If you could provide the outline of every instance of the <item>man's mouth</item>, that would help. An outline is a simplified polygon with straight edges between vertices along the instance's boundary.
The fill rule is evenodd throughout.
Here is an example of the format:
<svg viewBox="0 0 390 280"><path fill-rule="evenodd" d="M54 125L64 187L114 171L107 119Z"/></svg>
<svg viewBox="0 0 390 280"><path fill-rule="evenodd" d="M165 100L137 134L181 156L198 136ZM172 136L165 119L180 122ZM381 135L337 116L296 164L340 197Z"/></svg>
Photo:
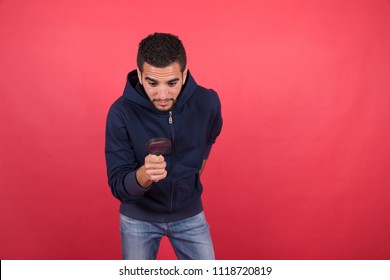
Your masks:
<svg viewBox="0 0 390 280"><path fill-rule="evenodd" d="M153 99L153 103L158 106L164 107L169 105L171 101L174 102L174 99L172 98L168 98L170 99Z"/></svg>

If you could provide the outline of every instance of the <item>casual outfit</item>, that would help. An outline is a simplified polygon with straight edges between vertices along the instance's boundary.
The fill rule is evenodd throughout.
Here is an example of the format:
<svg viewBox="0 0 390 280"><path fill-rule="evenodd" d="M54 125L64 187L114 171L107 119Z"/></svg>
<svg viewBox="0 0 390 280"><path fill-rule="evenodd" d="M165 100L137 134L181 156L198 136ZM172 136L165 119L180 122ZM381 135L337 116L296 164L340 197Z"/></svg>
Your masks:
<svg viewBox="0 0 390 280"><path fill-rule="evenodd" d="M208 232L208 227L203 214L203 208L201 199L202 187L199 174L203 161L207 159L212 147L222 128L221 108L219 99L215 91L204 88L196 84L189 71L186 82L174 106L167 112L158 111L149 99L138 81L137 70L128 73L126 86L123 94L111 107L108 113L106 129L106 143L105 150L109 185L114 196L120 200L121 225L123 258L154 258L156 254L147 255L132 255L132 250L139 251L139 246L158 246L158 242L148 241L149 237L141 241L131 233L131 228L135 228L134 222L145 222L164 230L158 236L173 234L177 225L191 218L202 217L194 220L201 221L203 232ZM165 137L171 140L172 148L164 157L167 164L167 178L153 183L145 189L138 184L135 174L137 169L144 164L145 157L148 153L145 145L148 140L158 137ZM179 258L206 258L202 254L194 253L193 255L186 253L187 249L176 249L174 239L181 239L172 237L171 242ZM187 230L190 235L196 234L187 241L193 247L192 243L197 243L190 239L199 235L191 232L191 225ZM199 236L199 243L207 242L203 234ZM149 234L155 234L155 228ZM189 221L190 226L194 221ZM180 235L180 231L175 233Z"/></svg>

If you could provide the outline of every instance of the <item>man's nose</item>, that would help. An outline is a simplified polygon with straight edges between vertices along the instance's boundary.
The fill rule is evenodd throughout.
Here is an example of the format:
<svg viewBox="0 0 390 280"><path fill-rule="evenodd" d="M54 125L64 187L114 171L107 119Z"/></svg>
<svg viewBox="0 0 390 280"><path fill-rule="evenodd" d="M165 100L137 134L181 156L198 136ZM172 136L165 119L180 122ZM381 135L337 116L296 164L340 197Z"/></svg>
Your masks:
<svg viewBox="0 0 390 280"><path fill-rule="evenodd" d="M168 98L168 89L165 87L159 87L157 92L159 100L160 99L164 99Z"/></svg>

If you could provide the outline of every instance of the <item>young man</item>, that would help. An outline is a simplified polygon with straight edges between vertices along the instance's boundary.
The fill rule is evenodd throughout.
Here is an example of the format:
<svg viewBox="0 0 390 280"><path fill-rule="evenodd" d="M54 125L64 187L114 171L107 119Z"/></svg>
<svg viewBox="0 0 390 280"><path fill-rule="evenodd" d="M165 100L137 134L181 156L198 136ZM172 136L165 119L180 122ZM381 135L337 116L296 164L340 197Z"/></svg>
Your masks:
<svg viewBox="0 0 390 280"><path fill-rule="evenodd" d="M202 188L200 175L208 157L212 146L220 133L222 127L221 106L216 92L197 85L186 66L186 54L182 43L177 36L163 33L153 33L140 42L137 57L137 69L128 74L126 86L123 94L111 107L108 114L106 128L106 143L105 150L109 185L114 196L121 201L120 218L122 245L122 254L124 259L156 259L160 241L163 236L168 237L176 254L179 259L214 259L214 252L208 225L204 216L201 198ZM169 138L171 145L170 150L162 155L148 153L146 144L151 138Z"/></svg>

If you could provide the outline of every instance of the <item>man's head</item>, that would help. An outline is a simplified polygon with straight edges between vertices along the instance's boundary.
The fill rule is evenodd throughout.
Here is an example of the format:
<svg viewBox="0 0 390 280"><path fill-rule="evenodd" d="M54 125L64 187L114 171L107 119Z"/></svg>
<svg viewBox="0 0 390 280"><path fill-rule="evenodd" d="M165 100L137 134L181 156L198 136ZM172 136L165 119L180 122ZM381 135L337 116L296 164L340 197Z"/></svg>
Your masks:
<svg viewBox="0 0 390 280"><path fill-rule="evenodd" d="M166 67L170 65L175 62L179 63L181 72L185 70L187 61L185 49L180 39L176 36L171 34L163 33L155 33L148 36L141 41L139 45L137 57L137 65L139 70L143 71L144 62L155 67L161 68Z"/></svg>
<svg viewBox="0 0 390 280"><path fill-rule="evenodd" d="M180 93L187 76L186 59L186 55L184 47L182 43L177 36L163 33L155 33L145 38L140 42L137 56L138 76L140 82L143 86L146 93L157 109L163 111L167 111L171 109Z"/></svg>

